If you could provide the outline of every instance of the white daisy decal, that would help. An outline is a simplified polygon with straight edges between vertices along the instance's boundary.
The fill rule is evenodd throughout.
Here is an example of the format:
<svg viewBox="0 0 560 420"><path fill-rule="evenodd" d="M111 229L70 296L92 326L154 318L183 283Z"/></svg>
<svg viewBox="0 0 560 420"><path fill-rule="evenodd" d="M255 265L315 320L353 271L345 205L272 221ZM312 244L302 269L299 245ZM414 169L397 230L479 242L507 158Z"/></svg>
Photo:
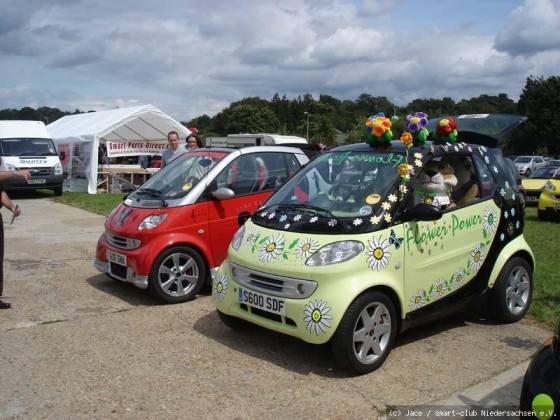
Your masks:
<svg viewBox="0 0 560 420"><path fill-rule="evenodd" d="M388 196L388 200L393 203L397 201L397 196L393 194L391 194Z"/></svg>
<svg viewBox="0 0 560 420"><path fill-rule="evenodd" d="M413 308L413 309L417 309L423 306L426 302L426 296L424 290L420 289L419 289L414 292L414 293L409 302L409 306Z"/></svg>
<svg viewBox="0 0 560 420"><path fill-rule="evenodd" d="M490 161L488 156L484 156L486 157L484 159L486 164L488 164Z"/></svg>
<svg viewBox="0 0 560 420"><path fill-rule="evenodd" d="M447 289L445 282L446 281L442 279L438 279L433 285L431 291L431 296L438 298L442 296L445 292Z"/></svg>
<svg viewBox="0 0 560 420"><path fill-rule="evenodd" d="M273 236L266 239L260 251L259 256L259 260L263 262L269 262L273 259L276 259L284 248L285 237L278 235L277 236Z"/></svg>
<svg viewBox="0 0 560 420"><path fill-rule="evenodd" d="M484 261L485 257L483 246L482 244L478 244L471 252L471 255L469 259L469 265L473 270L475 273L479 270L482 265Z"/></svg>
<svg viewBox="0 0 560 420"><path fill-rule="evenodd" d="M213 294L216 300L221 302L222 301L223 301L225 295L228 289L228 280L226 276L221 272L216 276L216 277L213 282Z"/></svg>
<svg viewBox="0 0 560 420"><path fill-rule="evenodd" d="M500 195L503 197L505 197L506 193L505 189L501 188L500 191Z"/></svg>
<svg viewBox="0 0 560 420"><path fill-rule="evenodd" d="M370 223L375 225L379 223L380 222L380 218L377 216L372 216L370 219Z"/></svg>
<svg viewBox="0 0 560 420"><path fill-rule="evenodd" d="M246 242L250 244L255 243L257 240L259 236L259 232L255 230L254 231L247 235L245 239Z"/></svg>
<svg viewBox="0 0 560 420"><path fill-rule="evenodd" d="M416 159L415 161L415 165L418 167L422 167L423 165L422 161L420 159Z"/></svg>
<svg viewBox="0 0 560 420"><path fill-rule="evenodd" d="M328 225L331 227L335 226L336 224L337 226L337 220L335 219L331 219L330 221L329 219Z"/></svg>
<svg viewBox="0 0 560 420"><path fill-rule="evenodd" d="M315 223L318 219L318 218L319 217L315 216L311 218L310 218L309 222L311 223Z"/></svg>
<svg viewBox="0 0 560 420"><path fill-rule="evenodd" d="M464 268L458 268L456 272L453 274L451 283L453 287L457 287L463 284L465 280L465 277L466 273Z"/></svg>
<svg viewBox="0 0 560 420"><path fill-rule="evenodd" d="M279 219L279 222L283 222L287 220L287 216L286 215L282 215Z"/></svg>
<svg viewBox="0 0 560 420"><path fill-rule="evenodd" d="M391 208L391 204L387 202L383 202L381 205L381 207L385 210L389 210Z"/></svg>
<svg viewBox="0 0 560 420"><path fill-rule="evenodd" d="M295 253L297 258L302 258L306 259L310 257L319 247L319 243L311 238L306 238L297 244L297 248Z"/></svg>
<svg viewBox="0 0 560 420"><path fill-rule="evenodd" d="M504 185L506 189L507 189L511 188L509 187L509 183L507 180Z"/></svg>
<svg viewBox="0 0 560 420"><path fill-rule="evenodd" d="M384 213L384 220L388 223L390 223L392 219L392 218L390 214L386 213L385 215Z"/></svg>
<svg viewBox="0 0 560 420"><path fill-rule="evenodd" d="M512 208L510 212L510 213L512 217L515 216L516 213L514 208Z"/></svg>
<svg viewBox="0 0 560 420"><path fill-rule="evenodd" d="M288 229L290 227L290 223L288 223L284 225L284 229Z"/></svg>
<svg viewBox="0 0 560 420"><path fill-rule="evenodd" d="M406 185L402 184L399 186L399 190L402 194L406 194L408 190L407 189Z"/></svg>
<svg viewBox="0 0 560 420"><path fill-rule="evenodd" d="M421 159L423 157L422 153L418 152L414 153L414 158L419 159Z"/></svg>
<svg viewBox="0 0 560 420"><path fill-rule="evenodd" d="M273 219L275 216L275 212L273 212L268 215L268 219Z"/></svg>
<svg viewBox="0 0 560 420"><path fill-rule="evenodd" d="M305 315L304 320L307 324L306 329L311 333L315 333L317 336L321 333L326 333L326 328L330 328L329 320L333 318L328 314L332 308L327 307L327 302L322 300L318 301L316 299L314 302L310 302L305 306L304 315Z"/></svg>
<svg viewBox="0 0 560 420"><path fill-rule="evenodd" d="M493 170L497 175L498 171L498 168L495 166L493 166Z"/></svg>
<svg viewBox="0 0 560 420"><path fill-rule="evenodd" d="M298 221L301 220L302 216L301 214L297 214L293 219L294 221Z"/></svg>
<svg viewBox="0 0 560 420"><path fill-rule="evenodd" d="M500 240L503 241L505 240L505 235L506 234L502 233L500 235Z"/></svg>
<svg viewBox="0 0 560 420"><path fill-rule="evenodd" d="M493 234L495 231L498 225L498 216L495 210L491 208L487 208L485 211L483 218L483 227L485 231L489 234Z"/></svg>
<svg viewBox="0 0 560 420"><path fill-rule="evenodd" d="M388 264L389 258L393 255L387 251L390 247L389 241L386 239L384 239L380 236L377 240L374 236L373 240L368 240L368 244L366 253L367 257L368 255L367 262L370 269L379 271L381 268L385 268Z"/></svg>
<svg viewBox="0 0 560 420"><path fill-rule="evenodd" d="M358 226L362 224L362 219L358 218L357 218L353 220L353 224L354 226Z"/></svg>
<svg viewBox="0 0 560 420"><path fill-rule="evenodd" d="M520 221L517 221L516 224L516 228L519 229L520 227Z"/></svg>
<svg viewBox="0 0 560 420"><path fill-rule="evenodd" d="M266 212L263 212L259 215L264 218L265 217L267 216L268 212L264 211Z"/></svg>

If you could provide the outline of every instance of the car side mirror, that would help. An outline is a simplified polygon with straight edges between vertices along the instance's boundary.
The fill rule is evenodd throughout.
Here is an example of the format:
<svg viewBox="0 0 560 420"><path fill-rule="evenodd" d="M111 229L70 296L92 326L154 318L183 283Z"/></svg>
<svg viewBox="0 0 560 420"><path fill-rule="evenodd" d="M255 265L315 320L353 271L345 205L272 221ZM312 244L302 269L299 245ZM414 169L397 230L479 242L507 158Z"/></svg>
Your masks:
<svg viewBox="0 0 560 420"><path fill-rule="evenodd" d="M229 188L223 187L219 188L211 193L214 198L220 200L224 200L233 198L235 195L234 191Z"/></svg>
<svg viewBox="0 0 560 420"><path fill-rule="evenodd" d="M420 203L405 210L402 215L401 219L403 222L412 221L433 221L441 219L443 214L440 208L436 206L424 203Z"/></svg>

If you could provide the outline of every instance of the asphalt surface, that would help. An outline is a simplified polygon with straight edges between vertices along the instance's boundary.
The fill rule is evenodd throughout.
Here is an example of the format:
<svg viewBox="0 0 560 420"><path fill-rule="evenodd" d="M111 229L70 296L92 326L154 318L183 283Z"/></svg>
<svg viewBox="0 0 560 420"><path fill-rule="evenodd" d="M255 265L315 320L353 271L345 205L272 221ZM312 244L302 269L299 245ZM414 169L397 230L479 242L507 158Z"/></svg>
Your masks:
<svg viewBox="0 0 560 420"><path fill-rule="evenodd" d="M382 368L368 375L352 376L338 369L327 346L315 346L261 329L241 333L230 330L218 320L210 295L202 295L192 302L176 305L160 305L145 291L110 279L95 270L92 265L96 242L103 229L104 217L53 202L47 198L23 198L16 200L24 212L10 227L8 211L2 208L6 240L4 300L12 303L13 309L0 311L0 419L107 419L136 418L197 419L372 419L399 414L402 418L436 418L432 409L448 410L447 417L472 417L473 411L503 407L515 408L518 403L522 377L530 357L551 331L528 319L512 325L495 324L474 314L465 314L410 331L398 337L394 349Z"/></svg>

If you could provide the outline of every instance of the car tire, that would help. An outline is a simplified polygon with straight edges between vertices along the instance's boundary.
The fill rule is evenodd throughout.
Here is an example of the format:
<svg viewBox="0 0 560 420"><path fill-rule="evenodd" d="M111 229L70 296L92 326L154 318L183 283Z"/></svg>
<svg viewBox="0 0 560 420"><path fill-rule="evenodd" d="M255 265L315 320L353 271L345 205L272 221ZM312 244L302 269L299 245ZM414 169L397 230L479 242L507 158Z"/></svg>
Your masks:
<svg viewBox="0 0 560 420"><path fill-rule="evenodd" d="M223 324L232 329L238 331L246 331L252 328L253 324L239 318L229 315L217 310L218 315Z"/></svg>
<svg viewBox="0 0 560 420"><path fill-rule="evenodd" d="M538 210L537 212L539 220L544 221L546 221L548 219L547 215L545 211Z"/></svg>
<svg viewBox="0 0 560 420"><path fill-rule="evenodd" d="M332 351L336 360L341 367L353 373L362 374L371 372L379 368L387 358L393 346L397 329L397 322L395 306L390 298L381 292L371 291L360 296L349 306L334 335L331 340Z"/></svg>
<svg viewBox="0 0 560 420"><path fill-rule="evenodd" d="M531 174L531 170L529 169L528 168L525 174L526 177L528 178Z"/></svg>
<svg viewBox="0 0 560 420"><path fill-rule="evenodd" d="M62 186L60 187L54 188L53 191L54 195L57 196L62 196L63 194L63 188Z"/></svg>
<svg viewBox="0 0 560 420"><path fill-rule="evenodd" d="M526 260L520 257L514 257L508 260L500 272L491 292L490 305L491 316L501 322L510 323L516 322L523 318L530 306L533 290L533 275L531 267Z"/></svg>
<svg viewBox="0 0 560 420"><path fill-rule="evenodd" d="M167 303L179 303L189 301L195 298L195 297L207 281L207 270L203 259L197 251L190 247L186 246L177 246L169 249L160 254L156 260L153 266L149 276L148 284L150 292L157 298Z"/></svg>

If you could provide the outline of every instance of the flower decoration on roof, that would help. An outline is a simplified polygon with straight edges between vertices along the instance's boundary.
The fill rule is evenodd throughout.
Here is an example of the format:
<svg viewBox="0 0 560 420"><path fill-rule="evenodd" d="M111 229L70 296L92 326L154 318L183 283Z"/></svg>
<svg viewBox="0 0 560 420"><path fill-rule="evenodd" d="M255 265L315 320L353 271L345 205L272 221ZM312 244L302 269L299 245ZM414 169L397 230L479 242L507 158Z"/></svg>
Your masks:
<svg viewBox="0 0 560 420"><path fill-rule="evenodd" d="M442 144L447 142L452 144L456 143L458 134L456 121L453 118L449 117L448 118L444 118L439 121L436 126L436 130L433 136L433 143L438 144Z"/></svg>
<svg viewBox="0 0 560 420"><path fill-rule="evenodd" d="M370 116L366 122L365 141L367 143L372 147L379 147L390 146L393 135L391 129L392 124L390 119L385 117L384 113L379 113L374 116Z"/></svg>
<svg viewBox="0 0 560 420"><path fill-rule="evenodd" d="M421 112L417 112L413 115L407 115L406 129L404 133L410 133L412 140L412 146L422 146L426 141L429 134L427 127L428 121L427 114ZM401 141L403 141L403 137L401 135Z"/></svg>

